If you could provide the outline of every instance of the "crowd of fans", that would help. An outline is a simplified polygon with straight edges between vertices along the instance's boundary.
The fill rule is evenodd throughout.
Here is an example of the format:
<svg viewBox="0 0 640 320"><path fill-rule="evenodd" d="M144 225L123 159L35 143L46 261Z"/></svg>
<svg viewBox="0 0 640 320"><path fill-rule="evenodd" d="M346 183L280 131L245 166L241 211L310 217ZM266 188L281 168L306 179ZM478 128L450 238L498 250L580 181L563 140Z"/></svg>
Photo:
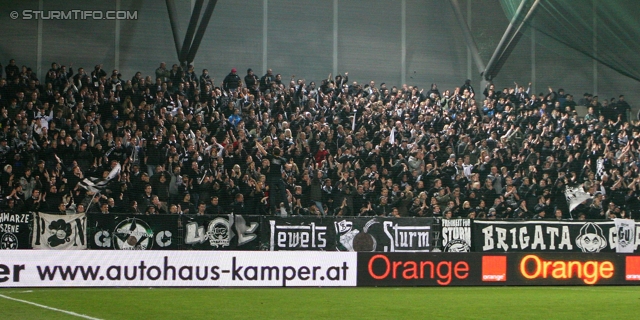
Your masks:
<svg viewBox="0 0 640 320"><path fill-rule="evenodd" d="M640 208L639 144L640 122L630 122L627 115L631 108L623 97L604 101L586 94L579 102L561 89L550 88L537 95L523 85L500 89L491 84L478 93L468 80L459 87L441 91L435 83L425 88L405 84L398 87L372 81L364 84L349 81L347 73L315 82L268 72L260 77L249 68L242 78L234 68L219 85L203 70L199 76L193 66L169 68L162 62L153 75L143 76L139 71L129 79L114 70L106 72L100 64L87 71L53 63L41 82L32 70L11 60L0 75L0 149L2 206L5 212L38 211L66 214L78 212L160 214L213 214L234 213L269 215L444 217L547 219L601 219L638 216ZM592 197L570 212L564 191L566 185L581 185ZM84 179L90 177L105 180L118 163L122 171L98 192L87 190ZM589 108L586 117L579 117L575 108Z"/></svg>

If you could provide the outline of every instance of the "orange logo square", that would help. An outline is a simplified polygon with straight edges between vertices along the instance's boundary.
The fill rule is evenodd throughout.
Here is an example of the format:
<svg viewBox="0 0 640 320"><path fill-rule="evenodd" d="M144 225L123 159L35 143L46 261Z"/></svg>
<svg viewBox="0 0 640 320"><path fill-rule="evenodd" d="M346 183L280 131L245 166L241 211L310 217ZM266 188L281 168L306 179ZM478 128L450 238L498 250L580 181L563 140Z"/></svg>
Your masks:
<svg viewBox="0 0 640 320"><path fill-rule="evenodd" d="M640 281L640 256L626 256L626 280L631 281Z"/></svg>
<svg viewBox="0 0 640 320"><path fill-rule="evenodd" d="M507 277L507 256L483 256L482 261L482 282L502 282L506 281Z"/></svg>

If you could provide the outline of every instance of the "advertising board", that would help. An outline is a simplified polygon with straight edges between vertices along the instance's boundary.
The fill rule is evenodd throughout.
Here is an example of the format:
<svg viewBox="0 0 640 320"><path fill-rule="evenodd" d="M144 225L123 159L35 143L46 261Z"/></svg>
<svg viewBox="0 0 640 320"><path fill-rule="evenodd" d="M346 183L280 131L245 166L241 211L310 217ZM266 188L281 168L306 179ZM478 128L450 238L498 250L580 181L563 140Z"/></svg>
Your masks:
<svg viewBox="0 0 640 320"><path fill-rule="evenodd" d="M0 255L0 287L220 287L280 287L303 286L326 286L335 287L356 285L356 253L329 252L201 251L142 251L138 250L116 251L56 251L10 250Z"/></svg>
<svg viewBox="0 0 640 320"><path fill-rule="evenodd" d="M358 253L358 286L439 286L496 285L635 285L640 284L640 256L605 253L516 253L494 254L470 253L434 253L422 254L400 253Z"/></svg>

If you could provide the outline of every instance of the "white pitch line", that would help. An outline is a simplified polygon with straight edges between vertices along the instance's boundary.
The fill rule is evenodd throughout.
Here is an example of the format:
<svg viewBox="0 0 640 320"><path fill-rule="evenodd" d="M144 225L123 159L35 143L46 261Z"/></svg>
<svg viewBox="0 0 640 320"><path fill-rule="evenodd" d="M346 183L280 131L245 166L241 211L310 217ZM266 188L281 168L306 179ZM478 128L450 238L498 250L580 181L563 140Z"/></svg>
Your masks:
<svg viewBox="0 0 640 320"><path fill-rule="evenodd" d="M101 320L103 319L91 317L86 315L77 313L70 311L60 309L40 304L25 300L15 298L0 294L0 297L6 299L24 303L36 306L42 308L67 314L78 317L86 319L95 320Z"/></svg>
<svg viewBox="0 0 640 320"><path fill-rule="evenodd" d="M561 290L580 291L584 291L582 292L589 291L587 292L596 291L599 289L605 289L603 290L607 292L628 293L637 293L632 290L627 291L625 290L621 290L611 289L611 287L606 287L602 286L596 287L581 287L583 288L572 286L569 286L565 287L549 287L549 289ZM633 286L628 286L628 288L633 288Z"/></svg>

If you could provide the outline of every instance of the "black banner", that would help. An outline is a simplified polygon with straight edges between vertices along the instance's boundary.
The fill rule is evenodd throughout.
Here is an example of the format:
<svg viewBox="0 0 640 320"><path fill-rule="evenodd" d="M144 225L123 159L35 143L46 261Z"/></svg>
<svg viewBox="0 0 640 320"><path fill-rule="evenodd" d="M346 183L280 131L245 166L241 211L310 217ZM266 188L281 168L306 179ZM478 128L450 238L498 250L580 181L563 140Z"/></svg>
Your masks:
<svg viewBox="0 0 640 320"><path fill-rule="evenodd" d="M18 213L0 212L0 249L4 250L25 249L31 249L30 241L30 237L32 217L30 213L27 212L23 213Z"/></svg>
<svg viewBox="0 0 640 320"><path fill-rule="evenodd" d="M380 252L427 252L431 251L435 242L433 235L433 225L435 221L433 218L396 218L374 217L372 218L336 218L334 223L336 235L336 246L338 250Z"/></svg>
<svg viewBox="0 0 640 320"><path fill-rule="evenodd" d="M282 250L324 251L335 251L335 232L333 228L334 218L300 217L289 217L285 218L277 217L263 217L261 232L261 243L264 249L271 251Z"/></svg>
<svg viewBox="0 0 640 320"><path fill-rule="evenodd" d="M368 253L358 252L357 286L432 286L507 285L640 285L640 256L605 253L510 253L494 254L472 253L461 254L449 253Z"/></svg>
<svg viewBox="0 0 640 320"><path fill-rule="evenodd" d="M471 238L471 219L441 219L442 251L445 252L470 252L472 243Z"/></svg>
<svg viewBox="0 0 640 320"><path fill-rule="evenodd" d="M89 241L91 249L139 250L174 250L179 248L182 220L182 216L162 215L154 215L150 216L142 215L108 215L92 214L87 216L89 217Z"/></svg>
<svg viewBox="0 0 640 320"><path fill-rule="evenodd" d="M396 218L374 217L367 218L353 217L318 218L314 217L290 217L286 218L274 217L265 217L263 222L262 239L262 245L272 251L277 250L313 250L336 251L402 252L429 252L433 247L434 242L432 228L435 219L429 218Z"/></svg>
<svg viewBox="0 0 640 320"><path fill-rule="evenodd" d="M188 249L205 250L260 250L260 239L259 237L261 216L246 216L229 214L231 215L215 215L193 216L195 215L184 216L183 224L184 228L184 248Z"/></svg>
<svg viewBox="0 0 640 320"><path fill-rule="evenodd" d="M553 251L594 253L599 252L615 252L617 241L617 231L613 221L483 221L475 220L473 226L473 251L480 252L505 252L509 251L522 252L538 252ZM635 252L637 252L640 241L638 233L640 226L636 226Z"/></svg>

